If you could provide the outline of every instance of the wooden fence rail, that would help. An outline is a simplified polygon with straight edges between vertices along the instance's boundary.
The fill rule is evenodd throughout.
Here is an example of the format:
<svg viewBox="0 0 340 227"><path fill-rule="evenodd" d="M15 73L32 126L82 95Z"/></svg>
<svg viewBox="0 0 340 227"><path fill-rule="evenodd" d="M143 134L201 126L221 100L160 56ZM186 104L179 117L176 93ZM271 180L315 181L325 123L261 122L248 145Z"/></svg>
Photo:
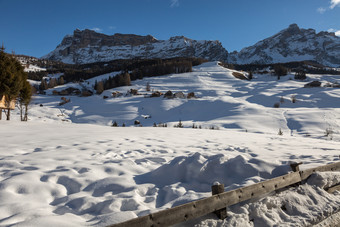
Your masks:
<svg viewBox="0 0 340 227"><path fill-rule="evenodd" d="M300 172L298 166L292 166L296 172L289 173L285 175L271 179L248 186L229 191L214 195L210 197L202 199L178 206L147 215L147 216L140 217L121 223L111 225L108 227L142 227L147 226L151 227L162 226L168 226L172 225L203 216L210 213L215 212L232 205L275 191L300 182L307 179L312 174L315 172L336 171L340 171L340 162L330 164L326 165L301 171Z"/></svg>

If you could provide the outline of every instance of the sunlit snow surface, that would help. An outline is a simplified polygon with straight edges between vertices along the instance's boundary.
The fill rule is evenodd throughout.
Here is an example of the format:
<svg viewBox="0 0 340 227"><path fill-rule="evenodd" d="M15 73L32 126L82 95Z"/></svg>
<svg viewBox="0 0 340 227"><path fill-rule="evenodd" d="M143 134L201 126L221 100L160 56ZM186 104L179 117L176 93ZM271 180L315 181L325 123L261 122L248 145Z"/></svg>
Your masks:
<svg viewBox="0 0 340 227"><path fill-rule="evenodd" d="M208 63L195 68L195 72L151 78L133 82L131 87L124 87L104 92L101 96L83 97L70 96L71 102L59 107L60 96L35 96L30 107L30 120L26 123L19 122L17 110L13 112L11 121L0 121L2 143L0 150L0 225L37 226L105 226L205 197L210 196L210 187L216 181L224 183L226 191L285 174L290 171L289 163L293 161L303 161L303 169L339 161L340 143L338 132L340 88L303 88L304 82L289 80L292 76L283 77L280 81L270 75L257 75L253 81L241 81L234 78L230 70L222 68L215 63ZM338 210L340 206L340 194L329 195L321 188L331 182L339 184L339 174L326 173L313 176L308 183L250 203L229 207L229 217L222 222L211 214L186 224L190 226L271 226L275 225L300 226L315 222ZM191 100L181 99L147 98L142 95L103 99L102 96L118 90L125 94L128 89L136 88L144 95L147 81L153 90L193 92L199 97ZM309 81L317 79L332 82L338 81L337 76L308 75ZM168 128L145 127L155 123L168 123ZM129 126L124 128L109 127L112 121ZM181 120L186 128L181 129L170 127ZM274 103L280 102L281 95L285 99L280 108L273 108ZM331 128L334 132L332 136L324 137L326 128ZM139 120L144 127L132 127L134 120ZM193 123L201 125L203 129L190 129ZM290 95L296 95L297 103L291 103ZM219 127L220 130L208 130L212 126ZM283 132L282 136L277 135L280 127ZM144 119L148 115L152 118Z"/></svg>

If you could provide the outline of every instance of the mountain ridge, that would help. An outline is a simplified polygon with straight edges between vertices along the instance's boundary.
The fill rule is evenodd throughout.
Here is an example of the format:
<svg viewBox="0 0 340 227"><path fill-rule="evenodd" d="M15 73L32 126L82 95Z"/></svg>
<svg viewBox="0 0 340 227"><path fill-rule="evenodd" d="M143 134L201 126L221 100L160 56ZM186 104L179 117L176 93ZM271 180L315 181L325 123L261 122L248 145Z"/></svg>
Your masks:
<svg viewBox="0 0 340 227"><path fill-rule="evenodd" d="M334 67L340 67L340 37L337 37L334 32L327 32L323 31L318 33L313 29L307 29L299 28L297 24L291 24L288 28L284 29L272 36L263 40L262 40L251 46L243 48L240 52L233 52L228 54L228 62L238 64L259 64L282 63L297 61L304 61L308 60L315 61L321 64Z"/></svg>
<svg viewBox="0 0 340 227"><path fill-rule="evenodd" d="M235 51L230 53L223 47L220 41L195 40L182 36L176 36L166 40L159 40L150 35L143 36L132 34L123 34L117 33L113 35L108 35L96 32L88 29L82 30L76 29L72 35L66 35L56 49L41 58L72 64L82 64L115 60L120 59L131 59L135 58L146 59L158 58L191 57L203 58L212 61L223 61L234 64L261 64L284 63L296 61L314 61L327 66L336 67L340 67L340 37L336 36L334 32L330 32L322 31L318 33L313 29L305 29L301 28L296 24L292 24L287 28L273 35L250 46L244 48L238 52Z"/></svg>
<svg viewBox="0 0 340 227"><path fill-rule="evenodd" d="M150 35L142 36L131 34L121 34L117 33L111 36L99 33L88 29L82 30L76 29L72 35L67 35L57 47L55 50L44 56L41 58L65 62L63 63L80 64L108 61L122 59L143 58L141 59L162 58L185 57L192 57L203 58L214 61L215 60L227 60L227 52L219 41L199 41L187 38L183 36L178 36L172 37L168 40L158 40Z"/></svg>

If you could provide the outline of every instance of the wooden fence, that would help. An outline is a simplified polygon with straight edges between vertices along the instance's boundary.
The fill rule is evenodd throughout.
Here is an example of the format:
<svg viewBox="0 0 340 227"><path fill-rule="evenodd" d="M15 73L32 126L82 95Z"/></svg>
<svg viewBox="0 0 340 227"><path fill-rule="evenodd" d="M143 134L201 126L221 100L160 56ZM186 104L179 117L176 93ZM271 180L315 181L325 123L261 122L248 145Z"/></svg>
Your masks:
<svg viewBox="0 0 340 227"><path fill-rule="evenodd" d="M226 214L226 207L254 198L261 196L274 191L306 180L309 176L315 172L336 171L340 171L340 162L334 163L318 167L300 171L298 166L303 163L292 164L291 166L294 172L289 173L285 175L271 179L248 186L225 192L218 191L225 187L224 186L216 188L213 187L213 196L195 201L182 205L140 217L121 223L111 225L107 227L142 227L147 226L151 227L162 226L168 226L176 224L200 217L210 213L214 212L221 218L225 218ZM337 186L332 189L336 189Z"/></svg>

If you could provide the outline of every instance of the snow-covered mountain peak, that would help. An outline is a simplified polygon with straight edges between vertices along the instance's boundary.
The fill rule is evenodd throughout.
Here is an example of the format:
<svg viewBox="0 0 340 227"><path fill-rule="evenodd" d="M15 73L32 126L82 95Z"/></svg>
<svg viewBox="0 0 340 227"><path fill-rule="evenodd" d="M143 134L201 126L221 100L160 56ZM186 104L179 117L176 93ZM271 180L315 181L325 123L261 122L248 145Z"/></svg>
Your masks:
<svg viewBox="0 0 340 227"><path fill-rule="evenodd" d="M227 52L219 41L196 41L183 36L177 36L173 37L168 40L158 40L151 35L143 36L131 34L121 34L117 33L111 36L95 32L95 31L87 29L83 30L76 29L73 33L74 34L65 36L61 43L54 51L43 57L47 59L61 61L66 63L77 64L108 61L118 59L145 58L143 59L158 58L187 57L194 57L205 58L209 60L226 60L227 56Z"/></svg>
<svg viewBox="0 0 340 227"><path fill-rule="evenodd" d="M318 33L313 29L305 29L301 28L296 24L291 24L289 27L270 37L259 42L252 46L244 48L239 52L233 52L228 57L229 63L246 64L258 63L263 64L310 60L318 62L325 65L339 67L340 65L340 37L338 37L332 32L322 32Z"/></svg>

